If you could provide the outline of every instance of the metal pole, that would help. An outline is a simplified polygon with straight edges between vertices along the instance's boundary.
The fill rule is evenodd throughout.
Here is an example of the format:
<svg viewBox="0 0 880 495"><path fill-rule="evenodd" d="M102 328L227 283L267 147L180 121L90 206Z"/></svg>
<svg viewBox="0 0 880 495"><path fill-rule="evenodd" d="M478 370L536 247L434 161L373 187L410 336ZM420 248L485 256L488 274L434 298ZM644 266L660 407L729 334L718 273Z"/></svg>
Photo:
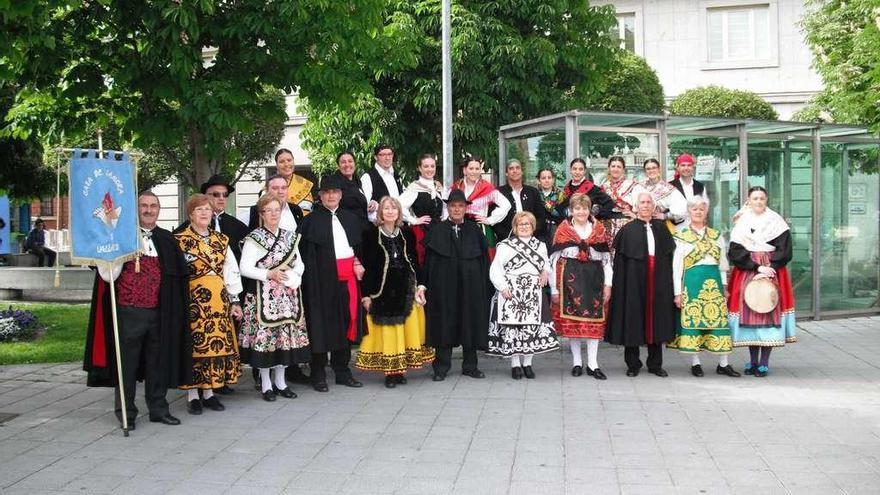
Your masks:
<svg viewBox="0 0 880 495"><path fill-rule="evenodd" d="M441 37L442 41L442 127L443 177L444 186L449 187L453 184L454 177L452 102L451 64L450 45L451 21L451 0L443 0L441 9L442 23Z"/></svg>
<svg viewBox="0 0 880 495"><path fill-rule="evenodd" d="M56 208L55 212L56 220L56 229L60 234L61 230L61 218L60 183L60 169L61 159L60 155L56 155L56 198L55 196ZM55 266L54 284L55 289L60 287L60 269L61 247L63 244L63 236L60 236L62 241L55 248L59 250L56 255Z"/></svg>

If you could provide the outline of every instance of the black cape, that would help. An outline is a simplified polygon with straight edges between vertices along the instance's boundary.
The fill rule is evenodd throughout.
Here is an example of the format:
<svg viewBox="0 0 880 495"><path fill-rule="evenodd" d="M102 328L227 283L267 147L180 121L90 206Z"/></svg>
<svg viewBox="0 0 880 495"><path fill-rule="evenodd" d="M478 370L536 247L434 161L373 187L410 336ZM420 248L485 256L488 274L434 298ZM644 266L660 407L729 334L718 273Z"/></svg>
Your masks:
<svg viewBox="0 0 880 495"><path fill-rule="evenodd" d="M645 315L647 303L647 251L647 230L643 221L633 220L624 226L615 237L613 246L615 250L613 282L609 313L609 321L605 338L607 342L617 345L632 346L661 343L672 340L676 333L672 264L675 245L673 238L664 222L652 219L651 224L655 242L655 260L653 298L653 337L650 341L646 338L645 325Z"/></svg>
<svg viewBox="0 0 880 495"><path fill-rule="evenodd" d="M224 212L219 215L220 232L226 235L229 239L229 246L233 253L237 262L240 262L241 256L242 243L244 239L253 229L233 216ZM189 226L190 223L188 219L173 231L174 234L181 232ZM212 229L215 227L213 219L208 227Z"/></svg>
<svg viewBox="0 0 880 495"><path fill-rule="evenodd" d="M486 240L478 226L469 220L459 226L459 237L456 238L452 223L445 221L439 223L427 233L423 242L426 249L424 276L426 288L426 344L435 347L455 347L460 345L468 349L487 349L488 343L489 300L490 295L488 273L489 264Z"/></svg>
<svg viewBox="0 0 880 495"><path fill-rule="evenodd" d="M190 328L187 311L189 303L188 268L176 241L169 231L156 226L152 231L152 239L158 254L161 273L161 285L159 291L160 348L163 352L159 358L159 367L166 372L165 378L168 389L192 383L192 348ZM94 387L114 387L117 382L116 360L110 294L110 284L106 282L96 273L93 291L83 368L87 373L87 385ZM137 379L143 379L145 358L142 354Z"/></svg>
<svg viewBox="0 0 880 495"><path fill-rule="evenodd" d="M312 212L300 222L298 232L301 236L299 247L305 270L303 275L302 290L306 320L312 353L322 353L330 351L348 349L350 344L347 335L349 320L349 297L346 284L338 280L332 230L332 213L321 205L316 205ZM362 258L361 246L364 234L368 224L357 215L340 207L336 213L345 231L348 242L358 259ZM358 297L357 334L356 343L366 332L365 313Z"/></svg>

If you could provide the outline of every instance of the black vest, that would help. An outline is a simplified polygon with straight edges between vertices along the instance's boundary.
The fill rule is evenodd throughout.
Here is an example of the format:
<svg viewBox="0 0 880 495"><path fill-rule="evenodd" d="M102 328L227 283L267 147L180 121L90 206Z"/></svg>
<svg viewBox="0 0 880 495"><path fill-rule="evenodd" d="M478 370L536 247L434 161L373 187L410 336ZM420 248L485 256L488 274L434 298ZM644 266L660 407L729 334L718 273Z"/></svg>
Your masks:
<svg viewBox="0 0 880 495"><path fill-rule="evenodd" d="M372 196L370 199L378 202L383 196L391 196L383 179L374 165L367 172L371 180L372 186ZM403 193L403 190L397 170L395 168L394 173L394 179L399 192Z"/></svg>
<svg viewBox="0 0 880 495"><path fill-rule="evenodd" d="M698 181L695 178L693 181L693 189L694 195L702 195L705 189L703 183ZM685 195L682 184L680 178L677 178L669 183L681 192L683 196Z"/></svg>

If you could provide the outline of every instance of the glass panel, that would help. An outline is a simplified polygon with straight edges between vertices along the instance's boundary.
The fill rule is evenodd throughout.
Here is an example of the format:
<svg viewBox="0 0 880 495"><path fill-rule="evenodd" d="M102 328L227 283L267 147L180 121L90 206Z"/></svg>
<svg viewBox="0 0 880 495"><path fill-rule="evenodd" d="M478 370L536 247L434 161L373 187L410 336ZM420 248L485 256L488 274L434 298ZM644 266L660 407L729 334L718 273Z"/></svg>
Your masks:
<svg viewBox="0 0 880 495"><path fill-rule="evenodd" d="M516 158L523 164L524 182L533 185L538 171L544 167L553 169L559 185L563 185L566 174L565 149L565 135L564 130L551 132L529 135L506 140L507 156L508 160ZM503 163L500 171L503 175Z"/></svg>
<svg viewBox="0 0 880 495"><path fill-rule="evenodd" d="M705 184L710 203L709 225L721 231L728 240L731 227L731 218L740 207L739 182L739 139L698 136L670 135L668 139L669 147L669 154L666 161L667 165L666 178L671 181L674 177L674 164L677 157L686 152L696 157L695 178Z"/></svg>
<svg viewBox="0 0 880 495"><path fill-rule="evenodd" d="M812 240L812 210L813 198L811 141L798 140L774 140L749 137L748 168L749 186L763 186L768 192L768 206L784 217L791 229L793 248L793 258L788 267L793 286L797 311L812 312L812 271L813 263Z"/></svg>
<svg viewBox="0 0 880 495"><path fill-rule="evenodd" d="M754 45L755 49L754 53L754 57L759 59L764 58L768 58L770 54L769 27L769 7L755 7L752 9L753 15Z"/></svg>
<svg viewBox="0 0 880 495"><path fill-rule="evenodd" d="M635 52L635 14L628 14L623 16L623 48L631 52Z"/></svg>
<svg viewBox="0 0 880 495"><path fill-rule="evenodd" d="M595 183L600 184L605 180L608 158L614 155L620 155L624 157L627 167L627 177L633 178L640 181L644 179L642 164L648 158L657 158L659 154L659 135L642 133L622 133L581 131L579 156L583 157L588 164Z"/></svg>
<svg viewBox="0 0 880 495"><path fill-rule="evenodd" d="M724 60L723 41L723 28L722 24L723 18L723 12L715 10L710 10L707 14L707 19L708 27L707 31L708 41L708 57L710 61Z"/></svg>
<svg viewBox="0 0 880 495"><path fill-rule="evenodd" d="M729 59L745 59L752 58L752 52L751 47L753 42L749 19L750 15L748 10L733 10L726 13L727 27L727 39L726 46Z"/></svg>
<svg viewBox="0 0 880 495"><path fill-rule="evenodd" d="M878 227L880 188L878 173L878 145L863 145L830 143L822 145L821 182L821 194L822 213L820 218L821 232L821 279L820 290L821 310L846 310L876 308L880 302L880 261Z"/></svg>

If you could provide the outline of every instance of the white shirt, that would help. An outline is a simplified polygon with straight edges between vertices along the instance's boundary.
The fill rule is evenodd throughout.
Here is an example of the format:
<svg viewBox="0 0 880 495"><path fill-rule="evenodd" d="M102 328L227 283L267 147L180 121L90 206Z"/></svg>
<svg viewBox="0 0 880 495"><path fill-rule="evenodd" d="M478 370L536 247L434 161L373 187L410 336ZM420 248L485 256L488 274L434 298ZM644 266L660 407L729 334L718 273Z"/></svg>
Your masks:
<svg viewBox="0 0 880 495"><path fill-rule="evenodd" d="M683 194L687 201L691 199L695 196L694 191L693 183L693 179L691 177L690 183L686 183L685 178L683 177L679 177L679 180L682 186ZM708 194L704 186L704 190L702 196L708 200Z"/></svg>
<svg viewBox="0 0 880 495"><path fill-rule="evenodd" d="M151 236L151 229L140 228L141 232L141 237L140 242L141 246L140 250L143 257L158 257L158 254ZM116 280L121 273L124 263L117 263L111 264L102 263L97 265L98 273L105 282L111 282L111 274L112 272L112 279ZM110 265L113 268L111 272Z"/></svg>
<svg viewBox="0 0 880 495"><path fill-rule="evenodd" d="M412 206L421 190L430 194L432 200L439 196L442 198L442 191L437 190L434 179L428 179L420 176L416 183L419 187L418 189L411 184L401 194L398 199L400 201L403 212L404 221L409 224L412 225L418 217L411 210ZM445 202L443 205L441 219L445 219L447 214Z"/></svg>
<svg viewBox="0 0 880 495"><path fill-rule="evenodd" d="M646 231L647 237L647 248L649 256L654 256L655 252L655 241L651 224L651 222L645 223L647 233Z"/></svg>
<svg viewBox="0 0 880 495"><path fill-rule="evenodd" d="M268 269L257 267L257 262L266 255L267 251L251 238L246 238L242 250L240 267L241 275L248 278L264 282L268 281ZM304 267L298 248L295 248L295 257L293 265L288 267L286 273L288 278L284 283L285 286L296 289L300 286Z"/></svg>
<svg viewBox="0 0 880 495"><path fill-rule="evenodd" d="M344 259L354 257L354 252L348 242L344 229L336 215L336 210L331 211L332 215L331 225L334 244L335 255L336 259Z"/></svg>
<svg viewBox="0 0 880 495"><path fill-rule="evenodd" d="M382 179L388 191L389 195L394 198L398 198L402 191L399 190L394 176L394 170L392 166L387 170L375 163L374 167ZM373 190L372 180L369 173L364 173L361 177L361 188L368 201L371 201ZM369 212L368 217L371 222L375 222L377 212Z"/></svg>
<svg viewBox="0 0 880 495"><path fill-rule="evenodd" d="M522 195L522 186L519 190L513 189L511 190L511 194L514 201L514 212L519 212L523 211L521 193Z"/></svg>

